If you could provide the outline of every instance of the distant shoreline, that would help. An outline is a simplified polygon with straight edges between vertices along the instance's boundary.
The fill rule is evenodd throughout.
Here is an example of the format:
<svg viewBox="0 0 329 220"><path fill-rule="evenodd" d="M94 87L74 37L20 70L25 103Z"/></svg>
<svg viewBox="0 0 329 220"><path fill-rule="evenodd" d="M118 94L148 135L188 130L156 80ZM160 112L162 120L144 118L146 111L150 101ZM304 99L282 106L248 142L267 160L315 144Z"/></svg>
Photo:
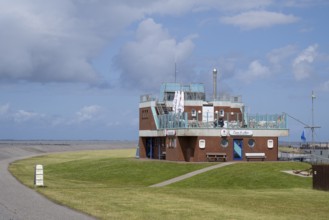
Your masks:
<svg viewBox="0 0 329 220"><path fill-rule="evenodd" d="M85 144L104 144L125 143L136 143L137 145L138 141L136 140L10 140L0 139L0 145L3 144L28 144L39 145L66 145Z"/></svg>

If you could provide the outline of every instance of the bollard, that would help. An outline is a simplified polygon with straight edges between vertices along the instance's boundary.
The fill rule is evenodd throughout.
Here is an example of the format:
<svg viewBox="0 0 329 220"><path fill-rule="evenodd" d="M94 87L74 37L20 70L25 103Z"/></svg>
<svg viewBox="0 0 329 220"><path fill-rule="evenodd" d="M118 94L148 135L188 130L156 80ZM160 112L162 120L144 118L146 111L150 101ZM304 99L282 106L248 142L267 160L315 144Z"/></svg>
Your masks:
<svg viewBox="0 0 329 220"><path fill-rule="evenodd" d="M37 186L44 186L44 178L43 165L38 164L38 165L35 166L34 185Z"/></svg>

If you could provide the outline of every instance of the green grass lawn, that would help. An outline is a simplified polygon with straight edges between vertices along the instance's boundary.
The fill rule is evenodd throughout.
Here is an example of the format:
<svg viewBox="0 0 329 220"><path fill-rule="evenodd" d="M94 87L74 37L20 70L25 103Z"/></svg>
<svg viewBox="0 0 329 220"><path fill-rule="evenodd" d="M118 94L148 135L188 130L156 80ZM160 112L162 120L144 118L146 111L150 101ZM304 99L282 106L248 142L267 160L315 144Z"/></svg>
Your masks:
<svg viewBox="0 0 329 220"><path fill-rule="evenodd" d="M59 203L87 213L102 219L268 219L327 219L329 211L329 193L312 189L312 179L294 176L281 172L282 170L303 169L309 168L310 164L295 162L259 162L239 163L210 171L162 188L151 188L147 186L214 164L212 163L178 163L158 161L140 160L134 158L135 150L125 150L88 151L47 155L14 162L10 166L10 171L23 183ZM33 188L34 164L44 164L45 188Z"/></svg>

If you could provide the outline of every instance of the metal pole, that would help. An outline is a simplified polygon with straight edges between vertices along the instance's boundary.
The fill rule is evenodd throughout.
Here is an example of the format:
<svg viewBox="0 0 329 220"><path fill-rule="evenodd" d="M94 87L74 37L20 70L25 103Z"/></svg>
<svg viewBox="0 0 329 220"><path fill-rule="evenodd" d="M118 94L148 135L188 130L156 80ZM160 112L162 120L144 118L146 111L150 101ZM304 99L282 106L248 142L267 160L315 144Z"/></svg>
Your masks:
<svg viewBox="0 0 329 220"><path fill-rule="evenodd" d="M311 129L312 133L312 145L314 145L314 99L316 98L314 94L314 92L312 89L312 125Z"/></svg>
<svg viewBox="0 0 329 220"><path fill-rule="evenodd" d="M217 69L213 69L213 100L215 101L217 98Z"/></svg>

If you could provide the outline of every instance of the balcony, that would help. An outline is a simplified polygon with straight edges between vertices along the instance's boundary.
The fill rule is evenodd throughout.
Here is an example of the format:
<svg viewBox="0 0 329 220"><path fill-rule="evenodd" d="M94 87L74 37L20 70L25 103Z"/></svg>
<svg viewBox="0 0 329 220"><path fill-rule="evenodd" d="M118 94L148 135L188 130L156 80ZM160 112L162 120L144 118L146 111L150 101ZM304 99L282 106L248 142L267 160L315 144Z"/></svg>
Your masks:
<svg viewBox="0 0 329 220"><path fill-rule="evenodd" d="M218 118L213 121L209 121L205 120L201 121L201 118L197 117L191 120L188 120L188 113L184 112L178 114L172 113L161 115L156 115L159 127L159 129L191 129L195 128L202 129L207 129L211 128L216 129L222 128L235 129L257 129L261 130L282 129L287 129L286 117L285 114L272 114L258 115L260 114L252 115L245 114L243 115L237 115L233 118L228 114L224 117L222 123L218 123Z"/></svg>

